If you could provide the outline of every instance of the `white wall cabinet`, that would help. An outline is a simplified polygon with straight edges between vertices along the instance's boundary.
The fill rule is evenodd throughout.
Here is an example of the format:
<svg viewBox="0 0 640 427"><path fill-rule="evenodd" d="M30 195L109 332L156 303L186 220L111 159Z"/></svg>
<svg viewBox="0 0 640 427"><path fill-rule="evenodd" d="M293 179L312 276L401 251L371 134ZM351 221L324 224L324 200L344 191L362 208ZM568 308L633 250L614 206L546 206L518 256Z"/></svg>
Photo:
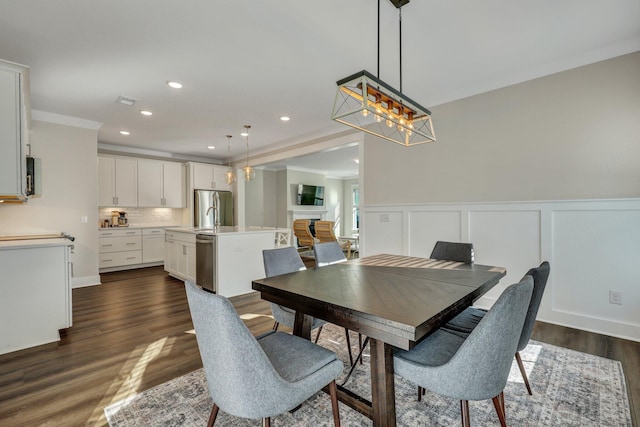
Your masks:
<svg viewBox="0 0 640 427"><path fill-rule="evenodd" d="M167 162L139 160L137 172L138 192L138 207L159 207L180 208L185 207L185 199L184 194L185 180L184 165L173 162Z"/></svg>
<svg viewBox="0 0 640 427"><path fill-rule="evenodd" d="M0 199L22 201L26 200L26 167L24 151L27 141L28 101L28 68L17 64L0 61Z"/></svg>
<svg viewBox="0 0 640 427"><path fill-rule="evenodd" d="M226 178L225 174L227 170L227 167L223 165L215 165L191 162L189 162L192 186L190 187L193 189L222 190L230 191L231 187L226 182Z"/></svg>
<svg viewBox="0 0 640 427"><path fill-rule="evenodd" d="M98 156L98 205L108 207L112 206L133 207L138 206L138 194L137 183L138 175L137 171L138 163L135 159L116 157Z"/></svg>
<svg viewBox="0 0 640 427"><path fill-rule="evenodd" d="M182 280L187 280L195 282L196 261L195 244L195 234L188 232L179 232L172 230L168 230L165 234L165 270L171 275Z"/></svg>

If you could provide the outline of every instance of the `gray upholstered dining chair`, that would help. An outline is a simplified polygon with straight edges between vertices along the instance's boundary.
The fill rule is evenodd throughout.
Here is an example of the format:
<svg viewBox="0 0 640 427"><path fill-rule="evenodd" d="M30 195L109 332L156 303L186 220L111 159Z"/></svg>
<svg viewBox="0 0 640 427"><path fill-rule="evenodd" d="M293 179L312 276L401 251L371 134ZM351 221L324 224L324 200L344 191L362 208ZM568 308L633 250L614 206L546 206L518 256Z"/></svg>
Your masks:
<svg viewBox="0 0 640 427"><path fill-rule="evenodd" d="M209 390L214 403L208 423L209 427L213 426L220 409L234 416L253 419L262 418L264 426L270 426L270 418L295 408L325 386L329 385L335 427L340 425L335 379L342 373L343 364L333 352L294 335L272 331L256 339L241 320L231 303L224 297L204 291L191 282L185 282L187 297Z"/></svg>
<svg viewBox="0 0 640 427"><path fill-rule="evenodd" d="M510 286L505 290L473 331L465 338L441 328L433 333L409 351L399 350L394 353L394 365L395 373L422 387L446 397L461 400L462 426L470 426L470 421L468 400L492 400L502 427L506 426L504 395L503 391L507 381L513 357L523 326L533 288L533 279L527 275L520 282Z"/></svg>
<svg viewBox="0 0 640 427"><path fill-rule="evenodd" d="M472 243L449 242L443 241L437 241L431 253L430 258L433 259L461 262L471 264L474 262L474 251Z"/></svg>
<svg viewBox="0 0 640 427"><path fill-rule="evenodd" d="M263 260L266 277L269 277L305 270L306 268L296 248L292 246L263 250ZM280 323L292 329L294 328L295 311L291 309L274 303L270 303L275 322L273 328L276 332ZM312 329L318 329L315 340L316 344L323 326L326 322L320 319L314 318L312 324Z"/></svg>
<svg viewBox="0 0 640 427"><path fill-rule="evenodd" d="M337 241L332 241L330 242L326 242L316 243L313 248L315 257L316 267L321 267L329 265L348 261L340 245ZM354 365L349 330L345 328L345 333L349 359L353 371ZM361 359L362 353L366 344L363 347L362 336L359 332L358 336L359 348L359 353L356 362ZM346 382L351 374L351 371L345 380Z"/></svg>
<svg viewBox="0 0 640 427"><path fill-rule="evenodd" d="M520 354L520 352L527 346L531 336L537 315L542 298L550 272L550 265L547 261L543 261L538 268L532 268L525 274L533 278L534 286L533 293L515 354L515 357L529 395L533 395ZM460 314L447 323L444 328L463 337L469 334L478 324L488 311L474 307L469 307Z"/></svg>

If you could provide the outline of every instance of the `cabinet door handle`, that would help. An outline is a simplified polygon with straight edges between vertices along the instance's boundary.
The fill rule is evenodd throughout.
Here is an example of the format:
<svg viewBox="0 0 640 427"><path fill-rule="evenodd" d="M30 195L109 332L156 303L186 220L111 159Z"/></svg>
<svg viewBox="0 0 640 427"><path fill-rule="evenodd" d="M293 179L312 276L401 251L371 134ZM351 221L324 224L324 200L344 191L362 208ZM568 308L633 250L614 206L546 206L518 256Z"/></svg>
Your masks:
<svg viewBox="0 0 640 427"><path fill-rule="evenodd" d="M111 244L103 244L102 247L110 247L113 245Z"/></svg>
<svg viewBox="0 0 640 427"><path fill-rule="evenodd" d="M187 255L186 251L186 247L184 244L183 246L183 255Z"/></svg>
<svg viewBox="0 0 640 427"><path fill-rule="evenodd" d="M138 243L134 242L128 242L130 243L126 243L126 245L135 245Z"/></svg>
<svg viewBox="0 0 640 427"><path fill-rule="evenodd" d="M110 259L105 259L102 261L106 263L107 262L111 262L114 260Z"/></svg>
<svg viewBox="0 0 640 427"><path fill-rule="evenodd" d="M137 258L135 257L127 257L126 259L128 260L135 259Z"/></svg>

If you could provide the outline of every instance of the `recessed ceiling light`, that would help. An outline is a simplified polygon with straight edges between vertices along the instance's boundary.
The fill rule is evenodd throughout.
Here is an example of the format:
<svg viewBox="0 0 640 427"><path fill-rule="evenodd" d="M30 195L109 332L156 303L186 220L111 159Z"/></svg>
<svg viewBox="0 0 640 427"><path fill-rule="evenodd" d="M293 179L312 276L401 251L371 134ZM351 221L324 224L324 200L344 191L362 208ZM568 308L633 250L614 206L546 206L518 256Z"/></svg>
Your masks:
<svg viewBox="0 0 640 427"><path fill-rule="evenodd" d="M122 130L121 129L120 134L125 135L130 135L130 132L128 131Z"/></svg>
<svg viewBox="0 0 640 427"><path fill-rule="evenodd" d="M285 121L285 122L290 120L290 117L286 116L281 116L280 119L281 121Z"/></svg>
<svg viewBox="0 0 640 427"><path fill-rule="evenodd" d="M249 135L248 132L244 131L239 134L244 137L248 136Z"/></svg>
<svg viewBox="0 0 640 427"><path fill-rule="evenodd" d="M209 145L207 148L211 150L215 149L215 146Z"/></svg>
<svg viewBox="0 0 640 427"><path fill-rule="evenodd" d="M176 89L180 89L184 86L180 83L175 81L168 81L167 84L169 86L172 88Z"/></svg>
<svg viewBox="0 0 640 427"><path fill-rule="evenodd" d="M143 115L147 116L151 116L153 113L151 111L145 110L140 110L140 113Z"/></svg>

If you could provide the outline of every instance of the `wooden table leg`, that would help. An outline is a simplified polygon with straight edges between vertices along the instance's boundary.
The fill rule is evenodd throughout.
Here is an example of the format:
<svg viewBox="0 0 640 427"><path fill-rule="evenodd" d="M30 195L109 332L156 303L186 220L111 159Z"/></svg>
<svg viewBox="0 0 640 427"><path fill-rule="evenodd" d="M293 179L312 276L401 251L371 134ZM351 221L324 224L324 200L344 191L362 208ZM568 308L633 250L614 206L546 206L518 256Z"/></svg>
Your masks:
<svg viewBox="0 0 640 427"><path fill-rule="evenodd" d="M296 311L294 323L293 334L309 340L311 339L311 329L313 317L300 312L301 311Z"/></svg>
<svg viewBox="0 0 640 427"><path fill-rule="evenodd" d="M396 426L395 393L392 346L372 338L370 341L370 354L371 374L373 426Z"/></svg>

